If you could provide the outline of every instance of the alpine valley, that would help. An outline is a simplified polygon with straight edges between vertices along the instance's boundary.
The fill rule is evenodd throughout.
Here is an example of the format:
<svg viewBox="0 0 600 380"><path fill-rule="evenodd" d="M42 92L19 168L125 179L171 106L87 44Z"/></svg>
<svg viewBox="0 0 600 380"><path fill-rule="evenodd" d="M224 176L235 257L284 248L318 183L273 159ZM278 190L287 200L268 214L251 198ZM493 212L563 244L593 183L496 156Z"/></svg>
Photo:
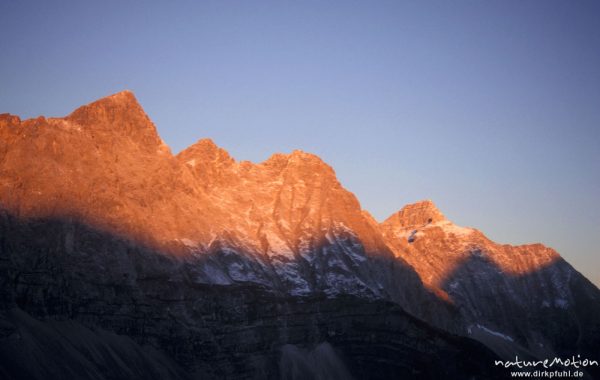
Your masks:
<svg viewBox="0 0 600 380"><path fill-rule="evenodd" d="M600 360L600 291L553 250L540 244L513 246L494 243L478 230L453 225L430 200L408 205L379 224L337 180L334 170L315 155L300 151L273 155L260 164L236 160L210 140L201 140L177 155L172 154L131 92L124 91L84 106L63 118L24 119L8 114L0 114L0 379L499 379L508 377L508 370L494 365L495 360L577 357ZM581 369L587 378L600 377L598 366Z"/></svg>

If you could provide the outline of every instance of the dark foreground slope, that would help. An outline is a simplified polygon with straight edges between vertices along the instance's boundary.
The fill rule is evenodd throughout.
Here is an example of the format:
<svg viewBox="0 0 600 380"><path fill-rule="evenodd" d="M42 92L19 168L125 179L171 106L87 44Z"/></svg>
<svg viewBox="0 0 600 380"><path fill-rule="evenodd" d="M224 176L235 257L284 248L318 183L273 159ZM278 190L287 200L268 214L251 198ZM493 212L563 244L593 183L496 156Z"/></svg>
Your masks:
<svg viewBox="0 0 600 380"><path fill-rule="evenodd" d="M57 220L25 220L3 213L0 219L0 257L2 309L0 323L0 373L4 379L58 379L87 378L91 379L282 378L420 378L493 378L493 354L477 342L445 333L409 316L399 306L384 301L359 299L353 296L325 297L288 297L263 290L253 285L204 285L195 283L192 269L187 261L169 257L116 236L98 231L73 221Z"/></svg>

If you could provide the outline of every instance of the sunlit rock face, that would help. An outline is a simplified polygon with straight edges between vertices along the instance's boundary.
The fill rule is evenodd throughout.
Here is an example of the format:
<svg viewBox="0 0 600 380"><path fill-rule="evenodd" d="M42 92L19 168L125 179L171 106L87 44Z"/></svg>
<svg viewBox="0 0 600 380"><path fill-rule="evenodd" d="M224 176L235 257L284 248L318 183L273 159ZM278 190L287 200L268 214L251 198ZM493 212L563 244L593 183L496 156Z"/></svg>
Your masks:
<svg viewBox="0 0 600 380"><path fill-rule="evenodd" d="M415 313L429 313L435 310L449 318L448 306L440 303L431 293L424 289L419 278L407 264L393 255L380 233L378 224L363 212L356 197L341 186L332 168L315 155L299 151L288 154L275 154L263 163L255 164L246 161L236 162L222 149L209 140L202 140L177 155L181 163L190 169L204 189L210 202L225 209L228 217L218 225L213 225L214 241L204 244L196 242L189 249L210 254L227 255L229 260L238 264L224 267L213 262L210 267L210 274L205 271L205 281L212 281L210 275L215 275L220 282L252 281L271 286L291 295L306 295L315 293L336 294L354 294L364 297L391 298Z"/></svg>
<svg viewBox="0 0 600 380"><path fill-rule="evenodd" d="M0 268L2 275L2 338L8 347L19 347L19 337L26 336L27 348L57 340L65 360L76 364L62 368L65 374L89 373L90 378L274 378L391 378L439 378L442 372L457 378L490 377L486 361L494 355L468 337L481 341L498 354L511 356L516 351L533 356L598 350L599 291L553 251L540 245L512 247L493 243L477 230L455 226L429 201L409 205L380 225L338 181L333 169L316 156L302 151L274 155L262 163L237 161L207 138L173 156L131 92L125 91L83 106L64 118L40 118L22 121L14 115L0 114ZM5 373L17 373L27 352L9 349L0 352ZM48 364L57 352L36 351L41 364L31 378L48 378ZM50 321L71 321L78 334L66 333L66 325ZM479 358L480 363L465 364L465 355ZM133 366L113 362L123 354Z"/></svg>
<svg viewBox="0 0 600 380"><path fill-rule="evenodd" d="M331 168L316 156L299 151L286 155L277 153L263 163L237 162L209 140L202 140L174 157L158 136L155 128L130 92L122 92L81 107L65 118L41 118L25 121L9 115L2 115L2 173L0 190L2 207L14 215L25 217L60 217L83 222L98 229L157 249L172 256L195 263L195 282L206 284L228 284L252 282L292 295L323 293L331 295L348 293L368 297L391 298L416 314L435 312L441 316L451 313L423 285L413 269L393 255L379 232L379 226L363 212L355 196L342 187Z"/></svg>
<svg viewBox="0 0 600 380"><path fill-rule="evenodd" d="M35 217L72 217L104 230L142 242L165 247L180 237L191 235L206 238L208 231L208 221L197 216L217 214L217 210L206 200L188 170L182 167L156 133L156 129L130 92L122 92L81 107L65 118L40 118L22 121L9 115L0 116L1 154L0 199L3 207L17 215Z"/></svg>
<svg viewBox="0 0 600 380"><path fill-rule="evenodd" d="M542 357L557 354L569 355L574 350L590 353L597 352L599 338L600 296L599 290L560 257L556 251L540 244L516 246L497 244L487 238L478 230L458 226L446 219L430 200L406 206L381 224L381 230L390 248L416 270L426 287L458 308L468 335L485 342L497 351L510 355L516 346L535 356Z"/></svg>

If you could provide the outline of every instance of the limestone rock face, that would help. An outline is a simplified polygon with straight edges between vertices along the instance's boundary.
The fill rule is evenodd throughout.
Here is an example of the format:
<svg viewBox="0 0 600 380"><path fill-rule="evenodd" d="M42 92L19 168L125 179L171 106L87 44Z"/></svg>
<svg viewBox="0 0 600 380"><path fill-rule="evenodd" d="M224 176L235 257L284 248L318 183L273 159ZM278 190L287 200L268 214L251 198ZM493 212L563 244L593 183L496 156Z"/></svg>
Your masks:
<svg viewBox="0 0 600 380"><path fill-rule="evenodd" d="M381 378L438 378L444 369L455 378L490 377L488 365L457 366L441 359L473 355L484 361L493 357L475 338L500 355L513 356L516 351L535 357L558 353L595 353L600 339L600 291L564 261L556 252L539 244L515 247L493 243L477 230L454 225L429 201L408 205L380 225L337 180L334 170L317 156L301 151L274 155L262 163L237 161L207 138L173 156L132 93L125 91L83 106L66 117L23 120L10 114L0 114L0 215L1 329L8 348L18 346L12 339L23 334L61 338L61 353L87 365L65 369L64 373L79 374L84 366L90 378L141 377L160 375L164 378L272 378L293 376ZM116 365L113 372L102 373L111 357L77 354L83 349L81 337L69 335L54 319L69 321L91 342L87 350L119 353L140 364L134 368ZM4 361L18 363L23 358L10 350L0 353ZM426 354L444 364L431 367L417 358ZM291 360L300 372L285 372ZM32 379L51 376L43 371L32 374ZM51 352L38 352L45 364ZM0 367L0 373L12 373L9 367Z"/></svg>
<svg viewBox="0 0 600 380"><path fill-rule="evenodd" d="M365 217L355 196L343 188L337 179L333 170L317 156L296 150L290 154L275 154L263 163L236 162L223 150L207 140L202 140L177 156L181 163L190 169L205 189L211 203L223 207L228 217L215 229L220 249L227 245L230 253L235 253L247 260L250 254L258 262L257 267L263 268L260 281L269 283L273 277L277 286L292 294L309 294L316 291L330 293L359 292L365 295L381 295L388 281L396 281L395 274L412 287L421 287L420 281L405 263L399 263L397 270L376 269L380 262L395 262L394 256L384 242L377 225ZM255 277L254 269L241 273L224 272L220 277L243 281L248 271Z"/></svg>
<svg viewBox="0 0 600 380"><path fill-rule="evenodd" d="M381 230L390 248L416 270L426 287L455 306L460 311L467 334L485 342L500 352L511 351L523 349L533 356L543 357L559 353L567 355L576 348L589 353L595 351L594 345L599 341L600 301L600 291L560 257L556 251L541 244L532 244L516 246L498 244L488 239L479 230L458 226L444 218L432 202L426 201L407 206L381 223Z"/></svg>
<svg viewBox="0 0 600 380"><path fill-rule="evenodd" d="M197 262L183 260L72 221L49 219L23 219L2 213L0 221L2 255L0 263L0 372L6 380L61 378L124 379L259 379L306 378L435 379L446 376L459 379L500 378L489 364L498 357L477 342L436 329L413 317L396 304L380 299L368 299L350 294L331 297L316 294L293 298L249 283L222 285L196 283Z"/></svg>
<svg viewBox="0 0 600 380"><path fill-rule="evenodd" d="M157 245L167 249L181 237L193 235L207 238L209 229L205 218L198 215L219 213L205 198L194 178L187 168L182 166L158 136L155 128L130 92L122 92L79 108L66 118L39 118L21 122L18 118L7 116L2 117L0 151L4 152L2 156L0 183L0 201L3 207L17 215L35 217L56 217L75 218L101 229L147 244Z"/></svg>
<svg viewBox="0 0 600 380"><path fill-rule="evenodd" d="M155 127L135 98L132 92L128 91L124 91L99 100L79 108L64 119L73 124L77 128L82 128L89 132L96 133L102 135L107 135L112 138L117 137L128 140L148 149L161 149L165 152L169 151L168 147L164 144L158 135Z"/></svg>

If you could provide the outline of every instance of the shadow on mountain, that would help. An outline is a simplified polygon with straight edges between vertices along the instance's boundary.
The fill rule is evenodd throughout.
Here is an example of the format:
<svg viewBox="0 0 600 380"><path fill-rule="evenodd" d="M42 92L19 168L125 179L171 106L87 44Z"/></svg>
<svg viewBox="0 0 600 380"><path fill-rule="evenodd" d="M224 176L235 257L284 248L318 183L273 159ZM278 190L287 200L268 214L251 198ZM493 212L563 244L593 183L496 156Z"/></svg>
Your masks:
<svg viewBox="0 0 600 380"><path fill-rule="evenodd" d="M442 286L469 326L470 336L492 348L497 354L506 359L516 357L541 359L559 357L568 358L577 357L600 360L600 290L561 258L545 266L525 274L511 274L504 271L480 251L475 251L448 275ZM596 378L600 378L600 372L597 366L587 368Z"/></svg>
<svg viewBox="0 0 600 380"><path fill-rule="evenodd" d="M257 284L204 284L199 281L192 261L162 253L154 248L137 244L129 239L102 232L72 220L50 219L21 219L4 212L0 217L0 375L5 379L61 379L82 377L91 379L202 378L343 378L373 379L496 378L499 372L492 365L495 355L478 342L446 333L415 318L392 302L340 294L334 297L320 293L297 298L279 294Z"/></svg>
<svg viewBox="0 0 600 380"><path fill-rule="evenodd" d="M228 285L238 283L248 283L259 284L269 288L276 294L299 296L317 295L332 297L342 294L349 294L368 299L386 299L398 304L407 312L440 328L457 333L462 332L459 312L451 303L439 298L424 286L416 271L402 259L394 256L388 249L378 252L366 252L359 240L351 233L336 233L336 240L323 237L312 238L309 250L294 249L289 256L280 255L270 256L266 253L246 252L243 247L235 246L235 238L231 236L224 240L214 240L207 250L196 255L188 268L189 276L199 283Z"/></svg>

